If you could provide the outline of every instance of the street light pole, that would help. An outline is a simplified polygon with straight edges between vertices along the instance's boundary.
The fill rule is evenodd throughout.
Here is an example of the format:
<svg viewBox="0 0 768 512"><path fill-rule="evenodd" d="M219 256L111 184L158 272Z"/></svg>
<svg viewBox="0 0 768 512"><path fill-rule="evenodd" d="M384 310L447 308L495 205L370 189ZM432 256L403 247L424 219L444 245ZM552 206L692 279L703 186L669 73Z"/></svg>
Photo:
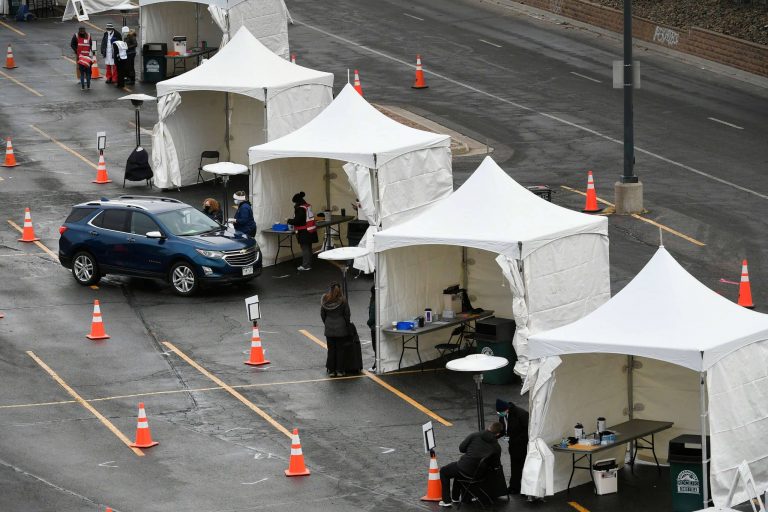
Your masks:
<svg viewBox="0 0 768 512"><path fill-rule="evenodd" d="M623 173L621 177L621 183L638 183L638 178L634 173L634 141L633 118L633 66L632 35L632 0L624 0L624 71L623 75L624 105L624 158Z"/></svg>

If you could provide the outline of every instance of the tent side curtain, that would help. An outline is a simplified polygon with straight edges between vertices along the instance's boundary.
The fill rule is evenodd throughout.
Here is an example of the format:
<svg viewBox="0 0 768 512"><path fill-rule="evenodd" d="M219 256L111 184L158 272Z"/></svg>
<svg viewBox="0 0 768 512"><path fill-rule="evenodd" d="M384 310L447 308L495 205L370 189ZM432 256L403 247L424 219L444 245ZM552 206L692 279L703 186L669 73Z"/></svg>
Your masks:
<svg viewBox="0 0 768 512"><path fill-rule="evenodd" d="M369 254L355 259L353 264L353 268L369 273L375 271L374 237L379 228L380 220L374 198L373 182L375 174L373 170L363 165L352 163L347 163L342 167L355 194L355 198L359 200L364 217L368 220L369 226L359 244L360 247L365 247L369 249Z"/></svg>
<svg viewBox="0 0 768 512"><path fill-rule="evenodd" d="M241 26L245 26L260 42L279 56L288 59L290 55L287 25L287 11L282 0L247 0L236 4L234 7L230 6L229 13L230 34L234 35Z"/></svg>
<svg viewBox="0 0 768 512"><path fill-rule="evenodd" d="M267 114L268 136L266 142L279 138L292 132L315 118L333 100L332 87L319 84L303 84L275 92L267 91Z"/></svg>
<svg viewBox="0 0 768 512"><path fill-rule="evenodd" d="M768 367L765 363L768 359L768 341L762 341L741 348L720 360L707 373L708 400L711 442L711 468L710 472L711 490L715 506L727 507L726 498L736 469L743 460L748 463L758 489L768 489L768 446L765 442L765 434L768 430ZM741 503L749 498L741 488L736 494L734 503Z"/></svg>
<svg viewBox="0 0 768 512"><path fill-rule="evenodd" d="M140 8L141 32L141 39L142 45L148 43L167 43L169 52L173 50L173 36L187 36L187 49L200 45L200 41L207 41L208 46L213 46L220 41L222 33L214 21L205 6L194 2L180 1L171 1L151 4ZM187 59L187 66L195 66L195 59Z"/></svg>
<svg viewBox="0 0 768 512"><path fill-rule="evenodd" d="M166 121L176 110L181 102L180 94L176 93L158 98L158 123L153 127L152 142L152 157L155 185L159 188L168 188L180 185L180 176L176 175L174 169L178 169L178 156L172 135L167 125Z"/></svg>
<svg viewBox="0 0 768 512"><path fill-rule="evenodd" d="M228 15L227 11L218 5L209 5L208 10L212 19L222 32L222 37L219 49L223 48L229 41L230 37Z"/></svg>

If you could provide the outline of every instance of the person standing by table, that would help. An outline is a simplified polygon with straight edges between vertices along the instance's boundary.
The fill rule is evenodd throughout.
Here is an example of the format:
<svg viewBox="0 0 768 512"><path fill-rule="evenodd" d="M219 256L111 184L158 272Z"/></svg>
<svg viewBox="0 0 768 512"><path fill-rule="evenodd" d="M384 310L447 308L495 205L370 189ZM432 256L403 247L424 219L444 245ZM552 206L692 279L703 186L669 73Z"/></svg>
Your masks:
<svg viewBox="0 0 768 512"><path fill-rule="evenodd" d="M82 90L86 89L86 83L89 90L90 89L92 57L91 56L92 41L91 37L87 32L84 26L80 26L77 33L71 38L70 46L75 53L77 62L76 67Z"/></svg>
<svg viewBox="0 0 768 512"><path fill-rule="evenodd" d="M113 42L122 40L121 35L115 31L113 23L110 22L106 24L106 31L104 32L100 48L100 52L105 62L105 76L107 84L117 83L117 70L115 62Z"/></svg>
<svg viewBox="0 0 768 512"><path fill-rule="evenodd" d="M351 343L349 326L350 322L350 308L338 282L332 282L327 293L321 297L321 318L324 324L324 332L327 342L327 359L326 363L327 373L332 377L345 376L345 354Z"/></svg>
<svg viewBox="0 0 768 512"><path fill-rule="evenodd" d="M256 234L257 228L253 215L253 211L250 203L244 191L238 191L233 195L233 199L237 208L234 219L230 219L233 224L235 230L244 234L251 238L254 238Z"/></svg>
<svg viewBox="0 0 768 512"><path fill-rule="evenodd" d="M136 79L135 60L137 53L137 36L135 30L131 29L127 33L125 40L128 48L127 51L128 58L126 83L131 85L135 84Z"/></svg>
<svg viewBox="0 0 768 512"><path fill-rule="evenodd" d="M311 206L305 199L305 193L302 191L293 196L292 201L294 204L294 218L286 220L289 225L293 225L296 230L298 242L302 250L302 264L296 269L302 271L311 270L312 258L312 244L319 242L314 215L312 211Z"/></svg>
<svg viewBox="0 0 768 512"><path fill-rule="evenodd" d="M203 203L203 212L210 218L220 224L223 224L223 214L220 208L218 201L212 198L206 198Z"/></svg>
<svg viewBox="0 0 768 512"><path fill-rule="evenodd" d="M520 494L523 469L527 453L528 441L528 435L529 413L513 403L498 399L496 401L496 409L499 416L499 421L504 428L503 435L508 438L510 461L510 477L508 491L510 495L515 495Z"/></svg>

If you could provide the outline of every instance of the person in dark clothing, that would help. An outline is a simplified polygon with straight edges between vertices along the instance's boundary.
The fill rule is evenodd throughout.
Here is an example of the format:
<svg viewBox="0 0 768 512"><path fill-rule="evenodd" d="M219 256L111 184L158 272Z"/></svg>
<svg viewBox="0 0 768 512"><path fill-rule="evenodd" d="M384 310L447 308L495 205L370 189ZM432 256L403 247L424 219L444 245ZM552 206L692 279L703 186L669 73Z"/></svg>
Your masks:
<svg viewBox="0 0 768 512"><path fill-rule="evenodd" d="M128 58L126 84L135 84L136 79L135 60L137 53L137 47L138 45L136 31L130 29L125 37L125 41L127 45L127 54Z"/></svg>
<svg viewBox="0 0 768 512"><path fill-rule="evenodd" d="M438 505L442 507L451 507L453 503L460 501L459 490L456 485L451 490L451 480L460 477L473 477L482 459L490 456L492 460L491 464L496 465L500 459L501 449L497 439L502 435L503 426L498 422L494 422L488 426L486 430L472 433L463 440L459 447L459 451L463 454L457 462L450 463L440 468L440 475L442 490L442 500Z"/></svg>
<svg viewBox="0 0 768 512"><path fill-rule="evenodd" d="M237 210L234 219L229 219L232 221L235 230L244 234L251 238L254 238L256 234L257 228L253 215L253 211L250 202L246 199L246 195L244 191L238 191L233 196L234 201L237 206Z"/></svg>
<svg viewBox="0 0 768 512"><path fill-rule="evenodd" d="M498 399L496 401L496 409L499 415L499 421L503 427L503 435L508 438L509 445L510 465L510 478L508 490L510 495L520 494L523 469L527 453L528 441L528 433L529 413L513 403Z"/></svg>
<svg viewBox="0 0 768 512"><path fill-rule="evenodd" d="M127 45L123 40L118 40L113 43L113 52L117 73L117 80L116 87L120 89L125 88L125 83L128 73L128 64Z"/></svg>
<svg viewBox="0 0 768 512"><path fill-rule="evenodd" d="M220 208L218 201L212 198L206 198L203 203L203 212L210 218L220 224L223 224L223 214Z"/></svg>
<svg viewBox="0 0 768 512"><path fill-rule="evenodd" d="M106 84L116 83L118 78L115 55L115 50L113 44L116 41L121 41L122 37L119 32L114 30L114 25L110 22L106 24L106 30L103 35L100 47L100 52L105 62L105 72Z"/></svg>
<svg viewBox="0 0 768 512"><path fill-rule="evenodd" d="M376 308L375 285L370 288L371 294L369 302L369 307L367 324L370 330L372 347L374 354L374 361L370 371L376 371L376 357L377 352L376 337Z"/></svg>
<svg viewBox="0 0 768 512"><path fill-rule="evenodd" d="M321 318L324 324L324 332L327 342L327 359L326 366L328 374L332 377L345 375L346 370L344 366L345 356L345 351L351 343L349 326L350 320L350 311L349 306L338 282L332 282L328 292L321 298Z"/></svg>
<svg viewBox="0 0 768 512"><path fill-rule="evenodd" d="M288 224L293 225L297 232L297 238L302 250L302 264L296 269L300 271L311 270L312 254L312 244L318 242L318 238L314 216L310 204L304 200L306 194L302 191L293 196L292 201L294 204L294 218L286 220Z"/></svg>

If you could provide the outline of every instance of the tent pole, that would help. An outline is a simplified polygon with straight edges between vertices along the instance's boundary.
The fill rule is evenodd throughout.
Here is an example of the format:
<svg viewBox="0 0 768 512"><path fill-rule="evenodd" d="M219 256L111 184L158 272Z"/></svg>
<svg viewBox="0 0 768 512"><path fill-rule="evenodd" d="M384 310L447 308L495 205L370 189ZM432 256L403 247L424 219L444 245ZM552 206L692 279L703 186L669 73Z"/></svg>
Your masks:
<svg viewBox="0 0 768 512"><path fill-rule="evenodd" d="M327 211L331 211L331 197L330 174L330 160L326 158L325 161L325 194L327 209Z"/></svg>
<svg viewBox="0 0 768 512"><path fill-rule="evenodd" d="M706 405L705 394L706 372L702 371L700 374L700 413L701 435L702 457L702 492L703 508L707 509L709 500L708 497L708 477L709 473L707 453L708 445L706 435L707 431L708 413Z"/></svg>
<svg viewBox="0 0 768 512"><path fill-rule="evenodd" d="M468 251L467 247L462 247L462 288L467 290L468 286Z"/></svg>
<svg viewBox="0 0 768 512"><path fill-rule="evenodd" d="M382 341L381 332L381 316L380 311L381 307L380 292L380 274L379 270L380 260L380 253L376 252L375 255L375 268L374 272L375 286L375 301L376 305L375 310L375 331L377 347L375 363L376 365L376 373L380 375L382 371L381 362Z"/></svg>
<svg viewBox="0 0 768 512"><path fill-rule="evenodd" d="M230 137L231 124L230 107L230 93L226 91L225 96L225 144L227 152L227 160L231 160Z"/></svg>
<svg viewBox="0 0 768 512"><path fill-rule="evenodd" d="M268 94L267 88L264 88L264 108L263 121L264 129L263 127L264 135L264 143L269 142L268 121L268 98L267 94Z"/></svg>
<svg viewBox="0 0 768 512"><path fill-rule="evenodd" d="M628 413L628 419L631 420L633 419L633 405L634 401L633 396L633 378L634 360L634 356L630 355L627 358L627 389L628 405L627 409Z"/></svg>
<svg viewBox="0 0 768 512"><path fill-rule="evenodd" d="M196 18L196 46L200 46L199 39L200 41L199 32L199 4L195 2Z"/></svg>

